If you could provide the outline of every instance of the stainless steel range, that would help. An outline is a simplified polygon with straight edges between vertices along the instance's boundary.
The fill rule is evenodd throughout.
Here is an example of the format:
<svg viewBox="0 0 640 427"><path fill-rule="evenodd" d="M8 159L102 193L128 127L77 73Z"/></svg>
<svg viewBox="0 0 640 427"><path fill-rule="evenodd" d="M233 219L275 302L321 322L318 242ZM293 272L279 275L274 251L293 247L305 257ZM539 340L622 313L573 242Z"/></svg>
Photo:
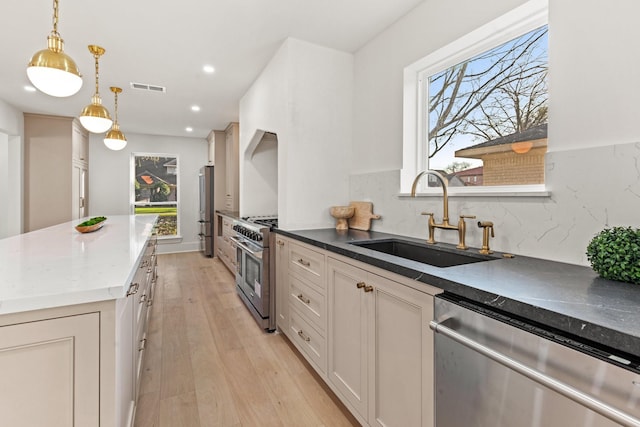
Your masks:
<svg viewBox="0 0 640 427"><path fill-rule="evenodd" d="M236 287L239 295L258 323L264 329L270 331L275 330L275 274L274 261L270 255L270 247L274 238L271 229L277 227L277 216L261 216L259 217L250 217L234 220L233 228L237 234L233 239L237 245L237 258Z"/></svg>

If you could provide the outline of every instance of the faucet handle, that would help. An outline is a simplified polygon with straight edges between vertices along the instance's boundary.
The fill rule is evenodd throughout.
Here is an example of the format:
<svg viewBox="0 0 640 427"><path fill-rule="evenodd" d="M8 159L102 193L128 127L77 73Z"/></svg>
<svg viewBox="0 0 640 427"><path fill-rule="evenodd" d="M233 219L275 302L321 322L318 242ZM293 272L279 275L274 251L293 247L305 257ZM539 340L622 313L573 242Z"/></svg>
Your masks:
<svg viewBox="0 0 640 427"><path fill-rule="evenodd" d="M484 254L490 254L493 252L489 246L489 230L491 234L491 237L495 237L493 223L490 221L478 221L478 227L483 229L483 240L482 247L479 251L479 253Z"/></svg>
<svg viewBox="0 0 640 427"><path fill-rule="evenodd" d="M474 219L477 217L474 215L461 215L458 217L462 220L466 218L467 219Z"/></svg>
<svg viewBox="0 0 640 427"><path fill-rule="evenodd" d="M433 216L434 214L435 213L427 212L421 212L421 215L426 215Z"/></svg>

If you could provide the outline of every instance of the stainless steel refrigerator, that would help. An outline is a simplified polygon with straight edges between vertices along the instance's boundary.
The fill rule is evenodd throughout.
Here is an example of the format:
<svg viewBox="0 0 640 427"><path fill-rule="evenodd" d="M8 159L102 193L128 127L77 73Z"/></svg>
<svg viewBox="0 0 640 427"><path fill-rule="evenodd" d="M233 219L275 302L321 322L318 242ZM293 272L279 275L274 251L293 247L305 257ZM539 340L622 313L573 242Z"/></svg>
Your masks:
<svg viewBox="0 0 640 427"><path fill-rule="evenodd" d="M199 178L199 218L200 230L199 234L200 242L200 249L207 257L213 257L214 253L213 245L215 212L214 211L214 166L205 166L200 169Z"/></svg>

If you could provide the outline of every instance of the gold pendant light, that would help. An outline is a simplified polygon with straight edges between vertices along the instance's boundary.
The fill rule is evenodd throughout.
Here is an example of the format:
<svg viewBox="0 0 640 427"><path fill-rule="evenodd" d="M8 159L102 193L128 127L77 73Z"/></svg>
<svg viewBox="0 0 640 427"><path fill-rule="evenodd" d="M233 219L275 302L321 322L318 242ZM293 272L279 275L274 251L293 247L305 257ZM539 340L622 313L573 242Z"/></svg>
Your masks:
<svg viewBox="0 0 640 427"><path fill-rule="evenodd" d="M104 139L104 143L106 147L114 151L121 150L127 145L127 141L124 135L120 130L118 123L118 94L122 92L122 89L118 87L110 87L110 90L114 93L115 97L115 114L114 112L115 119L112 128L106 134Z"/></svg>
<svg viewBox="0 0 640 427"><path fill-rule="evenodd" d="M112 125L112 120L108 111L102 104L102 101L99 92L99 57L105 53L105 49L99 46L93 45L89 45L88 48L95 58L95 93L92 98L92 103L85 107L81 113L79 119L84 128L93 133L102 133L107 131Z"/></svg>
<svg viewBox="0 0 640 427"><path fill-rule="evenodd" d="M47 49L41 50L35 53L28 64L27 71L28 78L35 87L46 94L57 97L67 97L73 95L79 91L82 85L82 78L74 60L63 52L64 43L57 30L58 18L58 0L53 0L54 13L53 18L53 29L48 38Z"/></svg>

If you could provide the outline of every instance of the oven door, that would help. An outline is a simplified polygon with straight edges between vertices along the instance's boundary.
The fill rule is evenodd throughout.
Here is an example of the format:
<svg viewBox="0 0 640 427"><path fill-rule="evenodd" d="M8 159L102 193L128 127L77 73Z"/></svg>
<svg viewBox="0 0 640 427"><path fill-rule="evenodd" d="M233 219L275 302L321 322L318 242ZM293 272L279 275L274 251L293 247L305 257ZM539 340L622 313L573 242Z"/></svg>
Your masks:
<svg viewBox="0 0 640 427"><path fill-rule="evenodd" d="M265 290L263 285L269 285L264 281L265 273L266 273L263 261L264 249L250 243L237 238L232 239L237 243L237 263L236 282L237 286L258 313L260 317L265 318L269 316L268 309L268 304L264 303L269 300L265 296Z"/></svg>

